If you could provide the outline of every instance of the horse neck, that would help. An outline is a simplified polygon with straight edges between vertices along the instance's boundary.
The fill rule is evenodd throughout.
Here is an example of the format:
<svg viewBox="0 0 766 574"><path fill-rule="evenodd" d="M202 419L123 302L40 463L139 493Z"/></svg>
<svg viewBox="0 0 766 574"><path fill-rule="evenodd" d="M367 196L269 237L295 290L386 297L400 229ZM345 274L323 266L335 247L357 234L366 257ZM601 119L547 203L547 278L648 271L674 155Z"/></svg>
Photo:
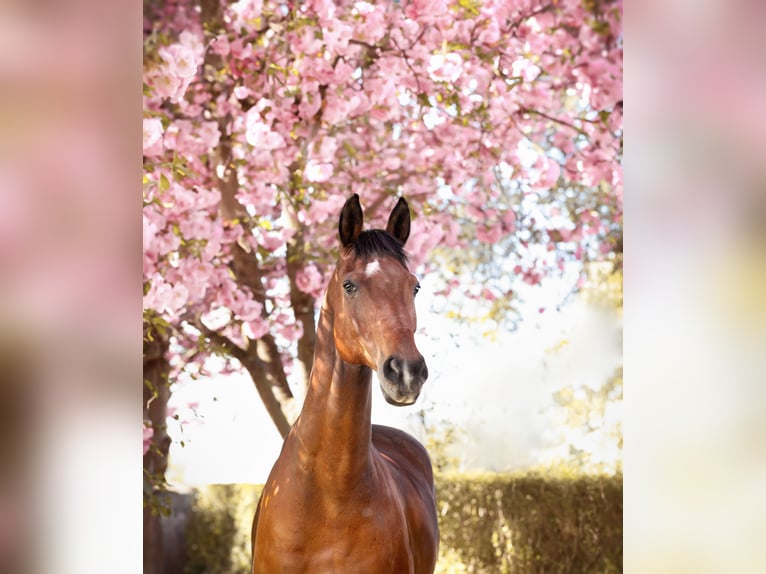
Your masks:
<svg viewBox="0 0 766 574"><path fill-rule="evenodd" d="M312 469L317 480L325 479L336 485L353 484L369 469L371 442L371 371L368 367L348 364L338 354L334 342L332 309L323 306L318 323L314 358L307 393L301 413L295 425L300 460L303 468Z"/></svg>

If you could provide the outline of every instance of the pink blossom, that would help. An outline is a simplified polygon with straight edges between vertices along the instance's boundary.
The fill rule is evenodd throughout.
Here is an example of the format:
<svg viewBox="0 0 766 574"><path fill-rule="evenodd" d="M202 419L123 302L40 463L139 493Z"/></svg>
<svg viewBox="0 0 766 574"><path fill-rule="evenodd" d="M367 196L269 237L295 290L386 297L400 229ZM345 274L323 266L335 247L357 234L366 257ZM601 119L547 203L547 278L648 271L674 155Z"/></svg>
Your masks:
<svg viewBox="0 0 766 574"><path fill-rule="evenodd" d="M265 336L270 330L270 326L268 321L262 318L258 318L244 323L243 326L249 339L253 340L257 340Z"/></svg>
<svg viewBox="0 0 766 574"><path fill-rule="evenodd" d="M481 294L484 299L488 301L495 301L497 298L491 290L487 288L483 288Z"/></svg>
<svg viewBox="0 0 766 574"><path fill-rule="evenodd" d="M279 230L267 231L262 231L259 235L258 244L268 251L273 252L284 246L286 238L284 234L285 230L280 228Z"/></svg>
<svg viewBox="0 0 766 574"><path fill-rule="evenodd" d="M303 334L303 327L302 323L292 321L291 318L286 317L282 318L275 327L278 334L289 342L294 342L299 340Z"/></svg>
<svg viewBox="0 0 766 574"><path fill-rule="evenodd" d="M262 150L269 151L282 148L286 145L283 137L279 134L275 132L261 120L260 113L253 107L247 114L247 122L246 141L251 145Z"/></svg>
<svg viewBox="0 0 766 574"><path fill-rule="evenodd" d="M154 241L159 229L158 225L148 217L148 210L144 210L142 215L143 225L143 241L144 251L152 250Z"/></svg>
<svg viewBox="0 0 766 574"><path fill-rule="evenodd" d="M201 48L194 35L187 31L181 35L182 42L162 47L157 51L164 63L155 79L154 85L161 95L177 102L182 98L191 82L196 75L198 67L202 62Z"/></svg>
<svg viewBox="0 0 766 574"><path fill-rule="evenodd" d="M143 455L146 455L149 450L151 446L153 434L154 434L154 430L151 426L147 426L148 423L144 423L143 430Z"/></svg>
<svg viewBox="0 0 766 574"><path fill-rule="evenodd" d="M309 4L316 12L319 17L320 21L328 21L334 18L336 11L335 1L331 0L310 0Z"/></svg>
<svg viewBox="0 0 766 574"><path fill-rule="evenodd" d="M174 316L188 301L188 289L181 283L173 285L157 277L149 292L144 298L145 307L154 309L161 313L167 313Z"/></svg>
<svg viewBox="0 0 766 574"><path fill-rule="evenodd" d="M535 184L535 187L541 189L549 189L555 186L558 180L560 173L560 164L554 160L545 157L540 163L540 172L538 176L538 180Z"/></svg>
<svg viewBox="0 0 766 574"><path fill-rule="evenodd" d="M492 244L496 243L502 235L502 228L498 225L492 225L488 227L479 224L476 229L476 238L482 242Z"/></svg>
<svg viewBox="0 0 766 574"><path fill-rule="evenodd" d="M318 183L327 181L333 175L333 168L332 164L327 162L321 163L315 160L311 160L307 163L305 171L306 179L309 181Z"/></svg>
<svg viewBox="0 0 766 574"><path fill-rule="evenodd" d="M333 73L332 81L337 84L342 84L348 81L354 71L354 67L344 61L338 61L335 66Z"/></svg>
<svg viewBox="0 0 766 574"><path fill-rule="evenodd" d="M189 214L188 218L183 219L179 224L180 231L185 239L204 239L209 235L213 225L209 215L201 211L197 211Z"/></svg>
<svg viewBox="0 0 766 574"><path fill-rule="evenodd" d="M348 48L349 42L353 35L353 28L341 20L334 20L330 26L322 31L324 44L328 50L335 53L344 54ZM339 66L336 63L336 72Z"/></svg>
<svg viewBox="0 0 766 574"><path fill-rule="evenodd" d="M566 242L572 241L574 234L574 229L560 228L552 231L557 232L559 236L561 241Z"/></svg>
<svg viewBox="0 0 766 574"><path fill-rule="evenodd" d="M324 162L328 162L332 161L335 157L337 149L337 142L336 138L332 137L326 137L322 139L319 149L318 156L320 160Z"/></svg>
<svg viewBox="0 0 766 574"><path fill-rule="evenodd" d="M189 79L195 76L197 72L197 60L196 56L190 47L182 44L171 44L173 45L161 47L158 52L166 64L166 72L171 76L184 79Z"/></svg>
<svg viewBox="0 0 766 574"><path fill-rule="evenodd" d="M225 35L221 34L212 40L211 45L211 50L216 54L224 57L228 55L230 51L230 44L228 39Z"/></svg>
<svg viewBox="0 0 766 574"><path fill-rule="evenodd" d="M247 98L252 94L251 90L245 86L240 85L233 88L233 93L234 97L238 100L242 100Z"/></svg>
<svg viewBox="0 0 766 574"><path fill-rule="evenodd" d="M163 132L161 119L157 118L143 118L143 155L149 157L158 155L163 152L162 135Z"/></svg>
<svg viewBox="0 0 766 574"><path fill-rule="evenodd" d="M215 269L213 265L206 261L201 261L197 259L191 259L183 258L179 264L179 269L185 285L189 292L189 300L203 300L208 287L213 281L213 277L215 273Z"/></svg>
<svg viewBox="0 0 766 574"><path fill-rule="evenodd" d="M425 23L431 23L437 18L447 13L447 2L444 0L410 0L405 9L406 16L412 19Z"/></svg>
<svg viewBox="0 0 766 574"><path fill-rule="evenodd" d="M354 4L354 12L363 16L364 23L358 27L360 39L370 43L374 43L381 39L386 33L385 10L379 7L378 8L367 2L361 1Z"/></svg>
<svg viewBox="0 0 766 574"><path fill-rule="evenodd" d="M174 101L181 97L185 93L186 85L183 79L168 74L164 69L160 69L153 74L150 79L150 83L155 95L161 99L169 98Z"/></svg>
<svg viewBox="0 0 766 574"><path fill-rule="evenodd" d="M305 82L302 86L302 91L303 95L299 107L300 116L304 119L309 119L314 117L319 110L322 104L322 99L319 93L319 84L315 81Z"/></svg>
<svg viewBox="0 0 766 574"><path fill-rule="evenodd" d="M201 319L204 325L213 330L220 330L230 323L231 319L231 311L223 307L216 307L209 312L203 315Z"/></svg>
<svg viewBox="0 0 766 574"><path fill-rule="evenodd" d="M365 1L357 1L354 5L354 13L362 15L367 15L373 13L375 10L375 6Z"/></svg>
<svg viewBox="0 0 766 574"><path fill-rule="evenodd" d="M177 251L180 246L180 238L172 232L166 231L168 232L159 233L155 236L152 243L158 254L163 255Z"/></svg>
<svg viewBox="0 0 766 574"><path fill-rule="evenodd" d="M240 27L247 26L248 23L261 16L263 5L263 0L240 0L230 5L229 9L233 14L235 23Z"/></svg>
<svg viewBox="0 0 766 574"><path fill-rule="evenodd" d="M453 83L461 76L463 61L459 54L453 52L446 54L435 54L431 56L429 61L428 72L431 78L436 81L443 81Z"/></svg>
<svg viewBox="0 0 766 574"><path fill-rule="evenodd" d="M500 40L500 26L495 18L488 20L478 37L478 41L482 44L489 45L494 45Z"/></svg>
<svg viewBox="0 0 766 574"><path fill-rule="evenodd" d="M326 201L316 200L314 201L307 212L302 212L300 216L304 223L308 225L324 221L330 218L342 208L345 198L340 195L336 195L329 197Z"/></svg>
<svg viewBox="0 0 766 574"><path fill-rule="evenodd" d="M509 208L503 212L502 217L503 228L506 233L513 233L516 227L516 214L514 210Z"/></svg>
<svg viewBox="0 0 766 574"><path fill-rule="evenodd" d="M220 139L220 133L218 123L214 121L205 121L202 122L198 131L197 130L197 135L200 141L206 149L206 151L210 151L217 146Z"/></svg>
<svg viewBox="0 0 766 574"><path fill-rule="evenodd" d="M528 270L523 273L523 281L528 284L533 286L541 284L541 274L533 270Z"/></svg>
<svg viewBox="0 0 766 574"><path fill-rule="evenodd" d="M261 318L263 309L263 305L259 302L254 300L244 300L237 310L236 315L237 318L246 322L255 321Z"/></svg>
<svg viewBox="0 0 766 574"><path fill-rule="evenodd" d="M324 287L324 280L322 275L314 264L308 264L297 272L295 279L296 287L305 293L317 296L321 293L318 292Z"/></svg>
<svg viewBox="0 0 766 574"><path fill-rule="evenodd" d="M252 43L244 44L242 38L238 38L230 43L230 52L233 57L240 60L244 60L250 58L253 54L253 47Z"/></svg>
<svg viewBox="0 0 766 574"><path fill-rule="evenodd" d="M533 82L538 77L541 72L539 67L523 57L519 57L514 62L512 66L512 74L517 77L519 76L523 78L525 82Z"/></svg>

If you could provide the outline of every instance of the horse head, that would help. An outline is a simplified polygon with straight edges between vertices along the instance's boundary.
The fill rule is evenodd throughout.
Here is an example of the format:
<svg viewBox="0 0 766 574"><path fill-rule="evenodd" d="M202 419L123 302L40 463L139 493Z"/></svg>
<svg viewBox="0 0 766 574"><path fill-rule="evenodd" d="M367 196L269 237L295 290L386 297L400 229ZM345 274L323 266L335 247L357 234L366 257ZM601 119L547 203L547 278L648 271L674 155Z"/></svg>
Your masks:
<svg viewBox="0 0 766 574"><path fill-rule="evenodd" d="M401 197L391 213L385 230L363 230L363 215L358 195L354 194L345 204L340 215L339 234L342 247L341 254L327 290L326 303L334 312L333 332L336 347L342 359L349 364L366 366L377 372L382 392L388 403L395 405L409 405L415 402L428 375L426 363L415 343L414 336L417 326L414 298L419 288L418 279L407 269L407 258L403 249L410 232L410 215L408 203Z"/></svg>

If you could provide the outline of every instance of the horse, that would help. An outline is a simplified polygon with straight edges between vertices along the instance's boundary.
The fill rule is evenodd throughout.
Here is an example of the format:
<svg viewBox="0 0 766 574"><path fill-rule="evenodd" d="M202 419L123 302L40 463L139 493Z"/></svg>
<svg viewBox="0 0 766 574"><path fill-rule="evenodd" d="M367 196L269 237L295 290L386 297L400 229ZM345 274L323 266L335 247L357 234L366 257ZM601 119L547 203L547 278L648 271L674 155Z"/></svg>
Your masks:
<svg viewBox="0 0 766 574"><path fill-rule="evenodd" d="M304 404L286 439L264 487L255 514L252 531L252 574L298 573L433 574L437 557L439 538L432 465L426 449L410 435L398 429L371 424L371 379L375 369L386 402L399 406L414 404L428 375L427 364L415 344L416 317L414 297L419 289L418 279L407 269L407 257L403 249L410 232L410 210L405 198L400 198L390 215L385 229L363 230L363 213L357 193L345 202L340 215L338 232L342 249L324 297L317 326L314 357Z"/></svg>

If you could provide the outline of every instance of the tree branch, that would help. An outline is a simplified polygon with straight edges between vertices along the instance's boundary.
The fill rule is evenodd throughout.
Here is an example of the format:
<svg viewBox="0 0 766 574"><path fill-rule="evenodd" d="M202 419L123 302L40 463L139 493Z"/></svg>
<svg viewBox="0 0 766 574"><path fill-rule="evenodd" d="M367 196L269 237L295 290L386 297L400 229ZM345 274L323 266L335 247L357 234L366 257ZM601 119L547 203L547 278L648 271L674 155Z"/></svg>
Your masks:
<svg viewBox="0 0 766 574"><path fill-rule="evenodd" d="M286 412L291 410L288 404L292 397L279 399L273 385L269 384L270 377L262 361L237 345L224 335L209 328L203 324L201 320L197 319L193 323L206 338L238 360L251 376L257 391L265 407L281 436L286 437L291 425L287 417Z"/></svg>
<svg viewBox="0 0 766 574"><path fill-rule="evenodd" d="M521 107L517 113L522 114L530 114L539 116L559 124L570 128L574 130L579 134L587 137L587 133L583 129L578 127L571 123L566 121L549 115L543 112L525 107Z"/></svg>

